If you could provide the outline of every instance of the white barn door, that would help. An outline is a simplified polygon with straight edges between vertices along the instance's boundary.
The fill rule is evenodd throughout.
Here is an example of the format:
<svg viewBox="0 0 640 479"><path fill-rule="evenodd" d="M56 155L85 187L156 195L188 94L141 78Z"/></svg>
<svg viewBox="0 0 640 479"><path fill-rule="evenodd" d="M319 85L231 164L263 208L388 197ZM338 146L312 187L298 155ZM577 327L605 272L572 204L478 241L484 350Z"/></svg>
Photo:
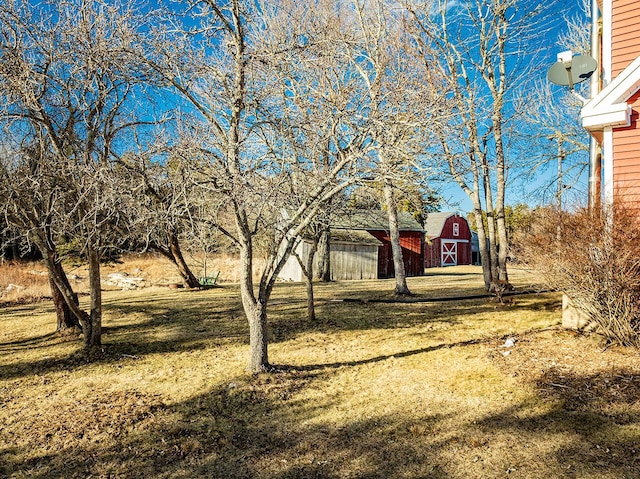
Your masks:
<svg viewBox="0 0 640 479"><path fill-rule="evenodd" d="M442 240L441 245L441 266L452 266L457 265L457 242L451 241Z"/></svg>

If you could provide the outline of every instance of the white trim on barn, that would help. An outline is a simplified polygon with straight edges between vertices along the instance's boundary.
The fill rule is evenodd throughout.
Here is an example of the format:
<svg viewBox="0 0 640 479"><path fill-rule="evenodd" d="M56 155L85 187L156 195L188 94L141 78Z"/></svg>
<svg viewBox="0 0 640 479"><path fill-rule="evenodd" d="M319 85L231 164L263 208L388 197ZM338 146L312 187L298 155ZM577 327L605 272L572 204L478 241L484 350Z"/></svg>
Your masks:
<svg viewBox="0 0 640 479"><path fill-rule="evenodd" d="M457 266L458 250L458 245L459 241L445 239L441 239L441 266Z"/></svg>
<svg viewBox="0 0 640 479"><path fill-rule="evenodd" d="M467 244L471 242L469 240L453 239L441 239L441 266L454 266L458 264L458 244ZM451 245L455 245L455 249L451 249ZM449 259L450 261L446 261Z"/></svg>
<svg viewBox="0 0 640 479"><path fill-rule="evenodd" d="M469 240L461 239L457 239L445 238L444 241L460 243L464 243L467 244L471 242Z"/></svg>

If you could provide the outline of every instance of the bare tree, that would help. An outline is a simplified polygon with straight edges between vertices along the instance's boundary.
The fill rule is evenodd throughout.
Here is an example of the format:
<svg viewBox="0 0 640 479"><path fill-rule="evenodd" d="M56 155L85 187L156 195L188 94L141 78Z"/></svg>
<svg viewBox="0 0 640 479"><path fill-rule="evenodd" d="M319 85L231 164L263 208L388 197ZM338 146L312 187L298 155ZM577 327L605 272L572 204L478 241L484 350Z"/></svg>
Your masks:
<svg viewBox="0 0 640 479"><path fill-rule="evenodd" d="M546 84L537 86L532 93L526 95L522 100L527 106L530 115L514 136L522 150L521 157L526 158L519 179L525 183L538 185L534 191L529 187L530 194L536 194L546 203L552 202L560 208L564 205L576 205L580 203L581 198L586 198L586 186L584 179L589 167L589 141L588 134L581 125L579 110L582 105L578 99L566 92L554 92L550 86ZM550 174L545 175L546 182L534 181L541 177L541 172L551 170Z"/></svg>
<svg viewBox="0 0 640 479"><path fill-rule="evenodd" d="M191 155L209 162L208 176L193 187L206 188L211 195L222 199L222 206L233 214L234 230L217 225L227 233L239 251L241 262L241 296L250 331L250 352L249 369L253 372L266 371L270 368L267 351L267 307L276 278L299 236L327 201L354 180L347 167L361 156L351 143L343 144L335 137L348 128L346 112L324 144L329 145L334 163L320 174L317 164L316 150L304 153L297 146L299 136L291 135L291 128L297 124L302 111L286 91L290 86L279 73L287 53L294 50L304 52L308 45L330 44L329 40L317 43L312 31L305 31L306 37L295 34L296 22L286 21L287 12L280 5L262 4L233 0L226 2L208 0L189 2L185 12L189 20L168 26L162 32L155 47L157 53L150 64L199 116L193 126L199 140L191 145ZM265 263L258 284L254 284L253 276L256 242L263 235L269 239ZM281 24L294 30L285 43L269 41L273 32L265 27L278 25L271 19L282 18ZM318 180L310 184L300 180L311 176Z"/></svg>
<svg viewBox="0 0 640 479"><path fill-rule="evenodd" d="M133 239L142 247L159 252L173 264L182 278L184 285L189 288L196 288L202 286L186 261L182 245L185 240L193 240L197 236L191 232L201 221L200 215L194 215L198 203L189 187L194 181L193 174L195 170L189 158L182 158L179 151L167 140L172 135L164 127L147 142L138 141L137 152L130 152L118 159L122 182L133 181L139 184L135 190L136 196L131 206Z"/></svg>
<svg viewBox="0 0 640 479"><path fill-rule="evenodd" d="M5 143L3 152L0 158L0 198L1 212L6 223L14 231L12 237L22 236L27 243L36 243L49 270L54 272L49 274L49 279L57 320L56 330L61 332L81 326L64 299L63 294L54 281L54 276L64 283L66 289L71 290L71 286L62 266L56 243L53 239L52 219L61 194L60 188L53 173L56 171L48 156L42 155L38 145L29 146L9 145ZM77 296L74 295L73 300L77 305Z"/></svg>
<svg viewBox="0 0 640 479"><path fill-rule="evenodd" d="M566 26L559 32L557 44L559 47L566 50L571 50L574 54L585 55L591 54L591 30L592 26L591 19L592 10L591 12L592 0L580 0L577 2L577 12L570 16L564 16L563 20Z"/></svg>
<svg viewBox="0 0 640 479"><path fill-rule="evenodd" d="M508 242L504 210L509 161L506 127L515 119L510 97L516 88L524 88L532 76L533 68L529 62L535 56L531 50L536 44L540 46L553 6L547 2L512 0L472 0L468 2L449 2L444 0L433 2L407 1L405 5L411 13L416 31L416 40L436 52L435 56L425 57L449 79L450 99L457 115L437 128L443 156L448 162L450 174L472 201L477 226L485 285L488 291L498 283L508 284L507 264ZM488 216L487 231L482 224L482 212Z"/></svg>
<svg viewBox="0 0 640 479"><path fill-rule="evenodd" d="M0 7L1 43L0 91L3 107L0 116L5 132L12 135L18 164L31 168L28 189L34 192L33 201L21 195L10 197L12 213L46 258L55 298L58 292L82 329L86 347L100 346L102 317L100 275L100 257L103 250L126 237L126 197L118 193L118 184L110 174L112 153L124 131L139 123L130 108L136 93L136 86L141 80L140 72L129 52L135 49L139 19L127 5L110 2L65 0L34 5L27 1L11 0ZM88 260L91 292L89 312L82 310L62 270L56 244L63 240L72 241ZM34 152L25 156L26 146Z"/></svg>
<svg viewBox="0 0 640 479"><path fill-rule="evenodd" d="M350 58L362 84L361 88L366 96L366 115L362 120L360 128L367 133L375 149L377 163L374 175L382 187L385 208L387 212L396 283L394 291L400 295L411 294L407 285L399 233L396 183L401 183L411 169L416 167L418 158L427 150L431 136L431 124L434 120L435 105L441 102L441 89L423 87L428 78L434 87L438 82L437 73L430 70L422 57L427 47L416 44L406 27L407 22L406 11L400 8L398 3L381 0L355 0L350 2L358 41L349 44Z"/></svg>
<svg viewBox="0 0 640 479"><path fill-rule="evenodd" d="M557 205L561 206L563 196L567 197L565 203L574 205L580 203L581 198L586 198L585 189L583 180L589 167L589 135L582 126L579 113L584 103L583 97L589 97L589 81L576 84L573 91L552 85L545 79L535 83L533 88L522 91L518 103L518 110L528 112L525 116L527 129L520 127L515 137L517 143L527 150L520 156L527 157L521 177L524 182L530 183L543 170L557 166L557 174L547 175L549 181L540 185L534 193L538 193L547 203L551 197ZM569 50L578 55L589 55L591 38L591 0L581 0L578 4L578 12L563 19L565 24L559 31L556 44L559 51Z"/></svg>

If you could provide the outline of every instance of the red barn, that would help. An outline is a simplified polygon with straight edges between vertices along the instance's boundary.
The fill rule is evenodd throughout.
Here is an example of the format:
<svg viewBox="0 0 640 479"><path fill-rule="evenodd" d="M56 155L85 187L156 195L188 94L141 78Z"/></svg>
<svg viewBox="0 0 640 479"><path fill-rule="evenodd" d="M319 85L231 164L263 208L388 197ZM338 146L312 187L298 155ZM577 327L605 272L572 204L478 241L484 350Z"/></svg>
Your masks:
<svg viewBox="0 0 640 479"><path fill-rule="evenodd" d="M421 226L417 225L418 230L400 228L400 241L406 277L415 276L419 276L423 274L423 250L424 236ZM378 278L390 278L395 276L395 271L393 259L391 242L388 231L380 230L368 230L369 233L382 243L378 250Z"/></svg>
<svg viewBox="0 0 640 479"><path fill-rule="evenodd" d="M360 210L349 214L341 219L342 226L334 225L332 229L343 227L347 224L350 229L358 229L365 230L382 244L378 248L378 275L379 279L394 277L395 271L393 260L387 213L382 211L364 211ZM423 275L424 270L424 231L422 227L409 212L398 212L399 233L406 277Z"/></svg>
<svg viewBox="0 0 640 479"><path fill-rule="evenodd" d="M425 246L424 255L424 268L434 267L472 264L471 231L467 220L456 212L428 213L425 229L428 242Z"/></svg>
<svg viewBox="0 0 640 479"><path fill-rule="evenodd" d="M637 0L598 0L598 5L602 18L602 28L597 30L600 36L594 39L594 45L601 45L591 54L598 60L599 70L593 75L592 88L592 98L583 108L581 114L584 126L601 146L604 172L604 195L607 203L621 202L636 209L640 203L640 131L640 43L637 38L640 27L640 18ZM598 92L600 83L604 88ZM597 22L597 11L594 17Z"/></svg>

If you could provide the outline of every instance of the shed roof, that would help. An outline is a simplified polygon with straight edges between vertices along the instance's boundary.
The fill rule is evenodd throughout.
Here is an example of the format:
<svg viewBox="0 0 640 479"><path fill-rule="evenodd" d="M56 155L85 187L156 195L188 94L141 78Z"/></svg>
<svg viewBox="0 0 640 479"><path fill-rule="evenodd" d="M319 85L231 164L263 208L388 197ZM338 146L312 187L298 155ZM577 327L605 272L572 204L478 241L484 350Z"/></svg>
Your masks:
<svg viewBox="0 0 640 479"><path fill-rule="evenodd" d="M339 228L337 229L332 229L331 232L330 239L331 243L353 244L367 246L374 246L378 247L384 244L365 230L351 229ZM314 240L311 236L306 235L302 237L305 242L310 243Z"/></svg>
<svg viewBox="0 0 640 479"><path fill-rule="evenodd" d="M378 246L383 244L365 230L349 229L340 229L331 229L331 242L340 243L347 243Z"/></svg>
<svg viewBox="0 0 640 479"><path fill-rule="evenodd" d="M331 229L374 230L388 231L389 227L387 212L378 210L356 210L345 214L334 222ZM399 231L414 231L423 232L424 230L418 221L413 217L411 213L399 211L398 215Z"/></svg>

